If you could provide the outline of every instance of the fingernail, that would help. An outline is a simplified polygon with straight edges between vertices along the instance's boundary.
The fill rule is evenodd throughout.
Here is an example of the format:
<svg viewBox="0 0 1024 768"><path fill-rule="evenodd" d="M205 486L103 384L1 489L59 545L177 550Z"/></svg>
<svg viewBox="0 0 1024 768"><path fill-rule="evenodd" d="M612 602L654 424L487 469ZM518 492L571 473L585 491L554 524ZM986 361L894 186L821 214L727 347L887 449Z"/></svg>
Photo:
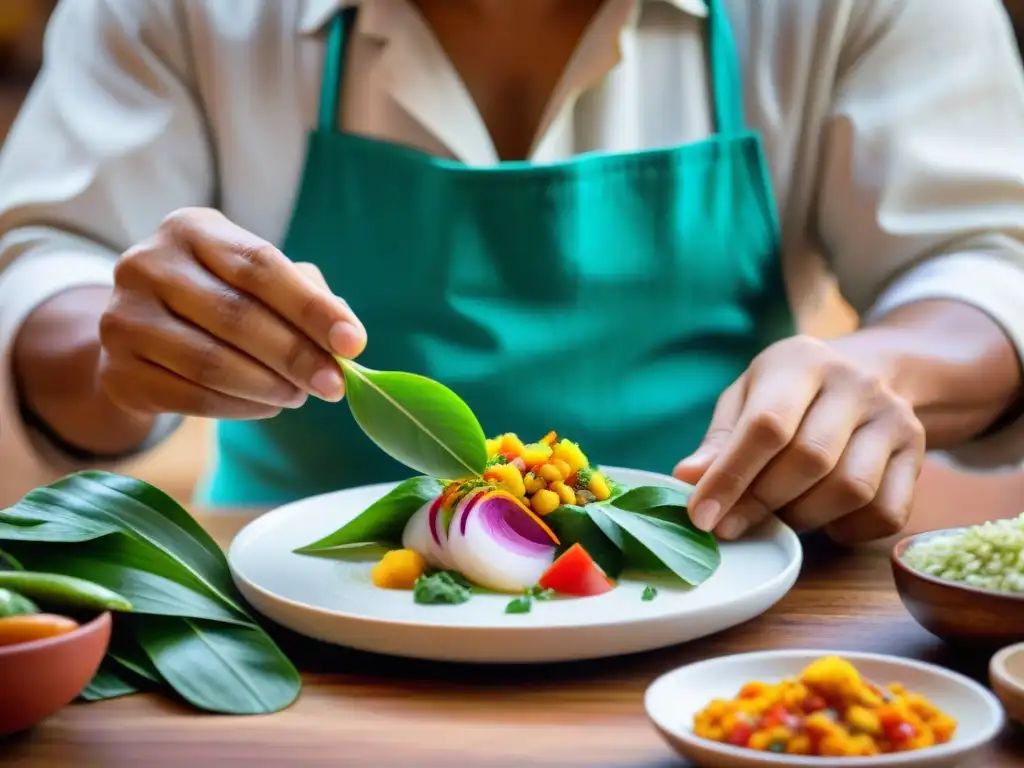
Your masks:
<svg viewBox="0 0 1024 768"><path fill-rule="evenodd" d="M693 511L692 518L693 524L698 528L705 531L710 531L714 528L717 521L716 519L721 509L721 505L717 500L709 499L699 503Z"/></svg>
<svg viewBox="0 0 1024 768"><path fill-rule="evenodd" d="M314 374L311 380L311 385L321 397L321 398L330 402L334 402L339 401L343 393L343 384L341 376L338 371L331 369L321 369Z"/></svg>
<svg viewBox="0 0 1024 768"><path fill-rule="evenodd" d="M737 538L743 534L747 527L747 522L739 516L728 516L721 522L717 528L720 537L724 539L731 540Z"/></svg>
<svg viewBox="0 0 1024 768"><path fill-rule="evenodd" d="M330 329L328 339L330 345L335 354L344 357L353 357L359 354L365 344L366 337L365 330L348 322L337 322Z"/></svg>

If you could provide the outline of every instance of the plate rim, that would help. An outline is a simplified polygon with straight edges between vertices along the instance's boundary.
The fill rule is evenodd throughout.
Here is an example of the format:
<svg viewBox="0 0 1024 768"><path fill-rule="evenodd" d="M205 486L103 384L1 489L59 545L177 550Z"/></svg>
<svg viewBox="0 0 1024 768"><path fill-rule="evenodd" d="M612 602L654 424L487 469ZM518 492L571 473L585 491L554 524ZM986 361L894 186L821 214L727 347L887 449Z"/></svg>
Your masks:
<svg viewBox="0 0 1024 768"><path fill-rule="evenodd" d="M770 659L800 658L811 660L834 654L855 664L859 661L884 662L916 670L934 676L947 678L977 693L995 715L985 730L965 741L947 743L918 751L881 755L843 758L843 764L860 765L870 768L889 766L912 766L923 760L948 758L978 749L997 738L1006 725L1007 717L1001 702L991 690L964 674L929 662L883 653L802 648L744 652L713 657L681 665L662 673L648 685L644 693L644 708L649 720L666 738L671 737L687 744L722 756L748 760L755 758L765 765L823 767L827 764L822 757L787 755L758 752L701 738L686 730L671 727L656 718L651 703L658 687L668 687L671 679L685 670L718 665L751 658Z"/></svg>
<svg viewBox="0 0 1024 768"><path fill-rule="evenodd" d="M314 495L280 505L253 519L235 534L226 552L226 558L233 578L244 582L245 588L259 594L262 599L277 603L293 611L297 610L336 621L341 620L382 627L468 632L476 634L499 633L527 633L569 631L576 629L602 630L627 624L640 629L648 625L678 618L678 612L634 619L624 622L611 619L599 622L575 625L541 626L519 625L486 626L425 624L421 621L370 616L364 614L326 609L273 593L244 576L236 566L233 555L244 543L243 538L257 536L261 526L269 526L272 516L290 511L291 507L341 493L370 489L389 489L404 481L399 480L351 487ZM802 567L804 556L802 544L796 532L782 520L772 517L764 524L775 530L773 538L789 559L780 571L744 594L747 599L778 589L780 584L790 584L766 610L783 598L792 588ZM669 475L606 465L598 465L613 474L617 470L667 479L675 483L680 482Z"/></svg>

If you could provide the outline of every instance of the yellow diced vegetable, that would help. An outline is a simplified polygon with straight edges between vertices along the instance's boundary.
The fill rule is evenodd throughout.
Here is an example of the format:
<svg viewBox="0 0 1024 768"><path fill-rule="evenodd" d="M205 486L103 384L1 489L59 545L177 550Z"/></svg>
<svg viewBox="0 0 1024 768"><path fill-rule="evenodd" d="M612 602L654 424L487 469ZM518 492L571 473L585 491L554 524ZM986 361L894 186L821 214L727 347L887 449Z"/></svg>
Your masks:
<svg viewBox="0 0 1024 768"><path fill-rule="evenodd" d="M531 495L545 488L547 484L543 479L536 476L532 473L529 473L524 476L524 484L527 494Z"/></svg>
<svg viewBox="0 0 1024 768"><path fill-rule="evenodd" d="M552 512L562 504L559 496L556 492L546 489L536 491L531 500L531 506L536 515L543 516Z"/></svg>
<svg viewBox="0 0 1024 768"><path fill-rule="evenodd" d="M607 500L612 495L607 480L602 474L595 472L592 476L588 485L588 490L594 495L596 500L601 501Z"/></svg>
<svg viewBox="0 0 1024 768"><path fill-rule="evenodd" d="M555 481L549 485L549 489L555 492L558 496L562 504L575 504L575 492L562 481Z"/></svg>
<svg viewBox="0 0 1024 768"><path fill-rule="evenodd" d="M564 481L566 477L560 471L553 463L543 464L537 471L537 474L548 483Z"/></svg>
<svg viewBox="0 0 1024 768"><path fill-rule="evenodd" d="M411 590L426 568L426 561L420 554L412 550L401 549L388 552L374 568L371 573L371 579L374 585L381 588L392 589Z"/></svg>
<svg viewBox="0 0 1024 768"><path fill-rule="evenodd" d="M588 459L581 449L577 444L565 439L561 439L554 447L552 458L563 461L569 466L569 471L564 475L566 476L590 465Z"/></svg>
<svg viewBox="0 0 1024 768"><path fill-rule="evenodd" d="M496 465L487 469L484 474L484 479L490 481L499 483L507 488L516 498L521 498L525 496L526 491L523 477L518 468L512 464L505 464L503 465Z"/></svg>

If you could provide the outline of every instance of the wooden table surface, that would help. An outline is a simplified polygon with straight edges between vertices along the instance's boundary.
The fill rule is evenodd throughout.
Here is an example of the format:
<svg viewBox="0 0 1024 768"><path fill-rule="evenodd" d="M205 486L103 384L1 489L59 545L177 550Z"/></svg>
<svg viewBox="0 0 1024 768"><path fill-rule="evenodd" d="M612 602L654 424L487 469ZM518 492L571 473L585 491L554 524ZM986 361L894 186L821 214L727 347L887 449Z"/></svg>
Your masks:
<svg viewBox="0 0 1024 768"><path fill-rule="evenodd" d="M325 646L284 634L280 643L306 674L303 694L291 709L266 717L226 717L197 714L176 704L145 694L107 702L71 705L29 733L0 744L0 764L6 768L128 768L257 766L297 768L308 766L454 767L575 766L590 768L666 768L685 765L666 746L646 719L642 703L644 689L656 676L683 663L729 653L776 648L879 652L932 661L984 680L988 656L954 653L919 627L905 612L894 590L885 546L847 553L818 540L805 543L805 565L797 585L772 611L744 625L689 645L627 658L549 667L470 668L384 658ZM974 768L1024 768L1024 732L1011 726ZM225 546L249 517L199 517L205 526Z"/></svg>

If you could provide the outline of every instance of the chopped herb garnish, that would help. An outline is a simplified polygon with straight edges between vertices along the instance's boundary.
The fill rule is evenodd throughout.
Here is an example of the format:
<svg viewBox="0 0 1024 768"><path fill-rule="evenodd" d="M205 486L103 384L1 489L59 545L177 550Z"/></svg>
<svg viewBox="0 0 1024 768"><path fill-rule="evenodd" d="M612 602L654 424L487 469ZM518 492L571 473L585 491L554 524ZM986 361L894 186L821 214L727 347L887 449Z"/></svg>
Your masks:
<svg viewBox="0 0 1024 768"><path fill-rule="evenodd" d="M526 595L541 601L548 600L552 598L554 594L554 591L550 589L545 589L538 586L534 586L527 590Z"/></svg>
<svg viewBox="0 0 1024 768"><path fill-rule="evenodd" d="M771 743L769 747L769 751L773 753L780 753L784 752L786 746L784 742L776 741Z"/></svg>
<svg viewBox="0 0 1024 768"><path fill-rule="evenodd" d="M644 588L642 595L642 601L650 601L654 599L658 594L657 589L649 585Z"/></svg>
<svg viewBox="0 0 1024 768"><path fill-rule="evenodd" d="M494 466L499 465L503 465L508 464L508 458L503 454L499 453L489 458L486 465L488 468Z"/></svg>
<svg viewBox="0 0 1024 768"><path fill-rule="evenodd" d="M460 604L468 601L471 595L471 590L467 581L459 574L448 571L442 571L433 574L421 576L416 582L413 589L414 602L421 604Z"/></svg>
<svg viewBox="0 0 1024 768"><path fill-rule="evenodd" d="M509 602L505 609L505 613L510 614L519 614L530 613L532 606L532 599L529 595L517 598Z"/></svg>

